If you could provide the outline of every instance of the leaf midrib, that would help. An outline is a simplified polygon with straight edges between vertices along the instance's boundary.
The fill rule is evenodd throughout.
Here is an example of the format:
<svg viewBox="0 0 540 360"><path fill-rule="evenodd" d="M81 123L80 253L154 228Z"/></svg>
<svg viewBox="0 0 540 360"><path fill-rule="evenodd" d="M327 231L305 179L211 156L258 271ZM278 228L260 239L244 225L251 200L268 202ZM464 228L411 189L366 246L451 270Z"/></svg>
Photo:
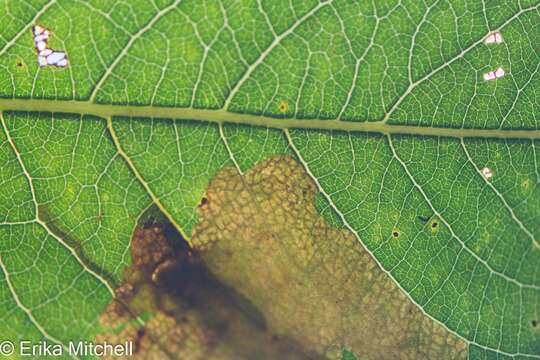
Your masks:
<svg viewBox="0 0 540 360"><path fill-rule="evenodd" d="M382 122L329 120L280 118L253 114L229 112L223 109L203 109L157 106L119 105L94 103L89 101L67 100L32 99L5 99L0 99L0 111L14 111L85 114L105 118L118 116L123 117L158 118L180 120L190 120L217 123L222 124L226 123L282 129L312 129L357 132L366 132L381 133L387 135L410 135L463 138L529 139L533 140L540 139L540 130L512 129L490 129L435 127L391 124Z"/></svg>

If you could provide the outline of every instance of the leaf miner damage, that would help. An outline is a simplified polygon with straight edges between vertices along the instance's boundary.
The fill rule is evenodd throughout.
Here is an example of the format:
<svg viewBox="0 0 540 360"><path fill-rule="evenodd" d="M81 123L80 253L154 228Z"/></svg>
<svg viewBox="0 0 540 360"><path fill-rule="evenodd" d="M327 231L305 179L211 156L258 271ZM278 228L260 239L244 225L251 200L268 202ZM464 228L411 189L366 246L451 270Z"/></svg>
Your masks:
<svg viewBox="0 0 540 360"><path fill-rule="evenodd" d="M271 333L267 330L263 319L247 300L240 297L217 281L207 270L197 256L171 225L164 225L154 220L145 221L134 232L131 249L132 265L125 270L124 283L116 290L117 298L109 304L99 319L100 330L93 340L97 343L122 344L129 340L133 343L134 353L130 359L179 359L184 360L271 359L300 360L305 359L324 360L316 354L304 351L294 342Z"/></svg>
<svg viewBox="0 0 540 360"><path fill-rule="evenodd" d="M379 267L350 231L333 227L318 212L315 206L316 186L300 164L290 157L277 156L260 163L242 176L234 168L225 168L212 180L206 192L207 204L197 209L199 220L191 241L210 270L223 282L251 301L263 315L270 329L278 335L294 339L306 349L313 349L329 358L339 358L341 349L345 346L355 352L360 359L465 359L467 355L467 344L421 312Z"/></svg>

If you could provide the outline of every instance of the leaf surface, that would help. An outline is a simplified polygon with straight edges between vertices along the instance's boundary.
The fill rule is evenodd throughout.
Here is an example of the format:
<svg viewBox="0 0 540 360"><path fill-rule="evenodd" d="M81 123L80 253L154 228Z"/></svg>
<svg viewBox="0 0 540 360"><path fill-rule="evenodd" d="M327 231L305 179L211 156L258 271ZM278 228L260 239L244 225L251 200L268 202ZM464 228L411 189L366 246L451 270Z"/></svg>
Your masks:
<svg viewBox="0 0 540 360"><path fill-rule="evenodd" d="M3 335L8 339L43 338L60 343L94 334L98 314L110 300L128 262L130 236L138 218L153 202L188 239L198 221L195 210L213 177L226 165L242 173L275 154L295 156L321 192L317 200L321 212L354 234L358 247L365 247L384 271L423 312L469 343L470 358L540 358L540 199L538 150L540 3L534 1L491 3L464 1L418 3L414 1L351 2L347 1L116 1L41 1L0 2L3 28L0 34L0 108L2 115L0 138L0 303ZM53 31L48 46L68 53L69 66L65 68L38 67L30 28L37 23ZM485 82L483 75L502 66L505 76ZM503 36L502 44L485 44L486 37L497 32ZM488 179L482 173L487 167L493 175Z"/></svg>

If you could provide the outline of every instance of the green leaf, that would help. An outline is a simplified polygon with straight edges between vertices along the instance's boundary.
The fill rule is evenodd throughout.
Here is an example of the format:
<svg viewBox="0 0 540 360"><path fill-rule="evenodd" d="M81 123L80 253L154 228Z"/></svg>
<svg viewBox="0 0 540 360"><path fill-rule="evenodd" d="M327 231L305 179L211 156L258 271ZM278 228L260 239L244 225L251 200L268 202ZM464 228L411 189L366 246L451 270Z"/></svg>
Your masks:
<svg viewBox="0 0 540 360"><path fill-rule="evenodd" d="M358 358L350 351L346 349L343 349L342 351L341 360L358 360Z"/></svg>
<svg viewBox="0 0 540 360"><path fill-rule="evenodd" d="M540 2L414 1L198 1L5 1L0 1L2 24L0 35L0 333L3 339L45 340L65 345L70 340L93 339L99 315L122 282L123 270L130 264L129 249L131 234L143 212L154 203L188 240L198 221L196 210L211 180L225 166L235 167L242 174L276 153L295 157L318 187L317 209L333 224L350 231L383 270L423 313L469 344L469 359L540 358L540 170L538 165L540 69ZM68 53L67 68L39 67L31 29L36 23L51 30L48 47ZM505 75L485 82L483 75L501 67ZM499 32L504 42L486 45L485 38ZM488 168L493 177L482 175Z"/></svg>

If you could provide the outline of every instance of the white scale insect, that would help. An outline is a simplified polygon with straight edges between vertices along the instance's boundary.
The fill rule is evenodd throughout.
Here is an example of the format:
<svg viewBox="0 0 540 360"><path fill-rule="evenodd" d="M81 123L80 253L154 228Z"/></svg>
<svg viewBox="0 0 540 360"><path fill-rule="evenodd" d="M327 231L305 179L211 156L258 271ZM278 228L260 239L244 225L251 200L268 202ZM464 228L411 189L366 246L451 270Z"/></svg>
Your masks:
<svg viewBox="0 0 540 360"><path fill-rule="evenodd" d="M51 66L64 67L68 65L67 56L65 52L59 51L54 50L47 47L47 43L50 32L46 29L38 25L34 25L32 29L33 34L34 38L35 47L38 53L38 63L40 67L43 67L49 65Z"/></svg>

